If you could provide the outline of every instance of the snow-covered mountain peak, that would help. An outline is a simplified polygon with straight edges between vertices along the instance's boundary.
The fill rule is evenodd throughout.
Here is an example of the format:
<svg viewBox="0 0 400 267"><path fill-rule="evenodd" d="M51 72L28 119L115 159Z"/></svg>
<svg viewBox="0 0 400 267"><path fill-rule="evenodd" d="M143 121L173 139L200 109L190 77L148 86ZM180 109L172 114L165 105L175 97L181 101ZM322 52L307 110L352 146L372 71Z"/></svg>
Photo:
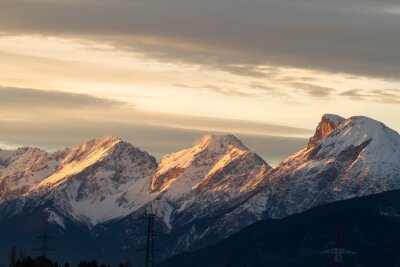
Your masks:
<svg viewBox="0 0 400 267"><path fill-rule="evenodd" d="M28 198L50 199L59 210L77 220L91 224L95 224L127 215L149 201L153 196L150 192L149 187L152 175L157 167L156 159L147 153L126 142L114 137L106 137L92 140L84 144L71 148L64 148L49 155L47 171L40 181L33 184L25 195Z"/></svg>
<svg viewBox="0 0 400 267"><path fill-rule="evenodd" d="M341 123L346 120L346 119L338 115L332 114L324 114L322 117L322 118L335 123Z"/></svg>
<svg viewBox="0 0 400 267"><path fill-rule="evenodd" d="M399 152L391 153L391 151L396 150L400 147L400 135L395 131L387 127L382 123L373 119L363 116L354 116L343 122L343 123L321 142L322 147L334 147L333 152L339 153L349 147L357 147L363 145L368 145L368 149L364 152L369 152L375 155L373 156L386 157L386 155L391 155L388 160L392 161ZM379 151L385 152L384 155L377 155ZM369 151L373 149L375 151Z"/></svg>
<svg viewBox="0 0 400 267"><path fill-rule="evenodd" d="M98 139L93 139L87 142L82 145L78 146L79 147L83 150L86 150L91 149L89 150L100 149L109 148L122 141L120 138L112 136L104 136L106 137L96 138Z"/></svg>
<svg viewBox="0 0 400 267"><path fill-rule="evenodd" d="M15 160L22 156L32 156L36 154L47 153L47 152L39 148L28 146L22 146L24 147L19 147L15 150L7 151L8 150L3 150L4 154L8 154L11 157L10 160Z"/></svg>
<svg viewBox="0 0 400 267"><path fill-rule="evenodd" d="M218 173L232 162L241 158L253 156L251 152L235 135L205 135L196 145L191 148L167 155L161 158L156 172L153 176L152 183L152 190L157 191L164 191L169 190L168 194L175 196L180 196L185 194L198 187L201 182L207 178L208 181L210 177L216 177L214 174ZM266 163L260 159L264 164Z"/></svg>
<svg viewBox="0 0 400 267"><path fill-rule="evenodd" d="M71 148L64 148L59 150L54 153L63 157L62 164L65 164L73 162L77 162L90 158L95 159L95 158L99 159L107 154L106 152L112 150L117 143L124 142L120 139L112 136L108 136L100 138L91 140L81 145L76 146Z"/></svg>
<svg viewBox="0 0 400 267"><path fill-rule="evenodd" d="M397 132L387 127L382 123L376 120L363 116L353 116L348 119L344 119L335 115L324 115L316 130L315 136L311 137L307 148L294 154L284 161L285 162L304 154L307 151L315 156L318 150L320 155L324 150L325 156L337 156L348 149L353 148L369 147L366 151L371 150L371 147L375 147L376 150L371 153L376 154L378 150L382 150L382 147L390 146L391 143L394 149L400 145L400 138ZM392 148L387 151L393 150Z"/></svg>
<svg viewBox="0 0 400 267"><path fill-rule="evenodd" d="M269 216L279 217L302 211L310 207L339 200L400 188L400 177L398 171L400 167L400 135L380 122L364 116L356 116L345 120L338 120L332 121L324 117L318 126L315 136L310 139L308 147L293 154L283 161L272 173L270 179L272 183L270 194L263 195L271 200L273 195L280 204L273 203L275 207L268 210Z"/></svg>
<svg viewBox="0 0 400 267"><path fill-rule="evenodd" d="M98 150L89 157L77 163L73 162L64 167L52 177L49 177L49 182L54 183L53 178L58 179L55 184L57 188L53 195L54 198L60 207L64 207L74 218L95 224L124 216L139 208L154 197L149 190L152 175L157 167L156 159L147 153L137 148L131 144L120 140L110 148L106 146L102 149ZM64 169L68 171L64 176Z"/></svg>
<svg viewBox="0 0 400 267"><path fill-rule="evenodd" d="M365 116L353 116L346 120L344 124L348 124L352 126L353 127L357 127L362 128L366 131L373 131L379 128L389 128L386 126L381 122Z"/></svg>
<svg viewBox="0 0 400 267"><path fill-rule="evenodd" d="M91 140L81 145L71 148L65 148L55 152L54 154L56 158L61 159L60 163L56 171L31 189L32 192L42 188L50 188L58 186L70 177L83 171L87 168L97 163L110 156L116 150L120 149L121 145L132 147L132 149L137 149L130 144L123 142L121 139L111 136Z"/></svg>
<svg viewBox="0 0 400 267"><path fill-rule="evenodd" d="M332 140L339 141L338 139L343 139L338 143L344 142L348 144L356 145L370 139L391 139L390 135L398 136L397 132L387 127L382 123L368 117L362 116L354 116L342 122L339 126L332 130L332 133L327 135L326 138L323 142L328 143L332 142Z"/></svg>
<svg viewBox="0 0 400 267"><path fill-rule="evenodd" d="M331 114L324 114L321 120L316 129L314 136L310 138L307 148L312 148L314 147L324 138L333 130L339 127L345 120L345 119L337 115Z"/></svg>
<svg viewBox="0 0 400 267"><path fill-rule="evenodd" d="M233 146L241 150L243 150L247 151L248 149L237 137L231 134L226 134L228 135L206 135L202 137L196 146L197 146L201 149L206 148L212 151L216 151L229 148L231 146Z"/></svg>

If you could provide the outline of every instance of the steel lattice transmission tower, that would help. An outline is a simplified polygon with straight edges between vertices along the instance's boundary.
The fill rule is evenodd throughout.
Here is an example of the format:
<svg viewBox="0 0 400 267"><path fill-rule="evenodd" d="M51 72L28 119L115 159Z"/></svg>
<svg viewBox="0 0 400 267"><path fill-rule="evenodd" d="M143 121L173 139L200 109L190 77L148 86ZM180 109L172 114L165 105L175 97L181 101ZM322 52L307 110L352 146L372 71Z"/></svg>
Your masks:
<svg viewBox="0 0 400 267"><path fill-rule="evenodd" d="M49 247L48 245L48 241L49 239L53 239L53 237L49 236L47 233L46 229L42 232L44 233L36 238L43 240L42 241L41 247L36 249L37 251L41 251L42 256L43 266L45 267L45 266L47 262L47 256L49 251L54 251L55 249Z"/></svg>
<svg viewBox="0 0 400 267"><path fill-rule="evenodd" d="M155 265L155 252L160 250L156 248L155 243L155 236L166 236L163 234L157 233L154 229L154 225L157 218L158 220L157 214L156 216L156 211L153 211L151 204L148 212L147 210L144 218L147 220L147 231L144 233L140 235L145 236L146 236L146 247L142 249L138 249L141 251L145 251L146 253L145 263L145 267L154 267Z"/></svg>
<svg viewBox="0 0 400 267"><path fill-rule="evenodd" d="M358 253L345 249L344 250L341 246L341 234L338 232L336 236L336 247L332 249L327 250L320 253L329 254L333 254L334 256L334 260L333 267L343 267L343 255L353 255Z"/></svg>
<svg viewBox="0 0 400 267"><path fill-rule="evenodd" d="M146 257L145 266L148 267L153 267L154 265L154 254L155 250L154 239L154 223L156 216L156 214L151 211L147 214L148 220L147 236L146 253Z"/></svg>

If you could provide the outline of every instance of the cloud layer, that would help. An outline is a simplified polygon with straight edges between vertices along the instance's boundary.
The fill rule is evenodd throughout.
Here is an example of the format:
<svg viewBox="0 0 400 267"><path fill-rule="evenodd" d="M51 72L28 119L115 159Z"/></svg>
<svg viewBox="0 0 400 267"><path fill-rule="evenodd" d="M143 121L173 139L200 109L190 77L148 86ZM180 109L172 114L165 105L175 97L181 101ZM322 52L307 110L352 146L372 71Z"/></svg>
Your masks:
<svg viewBox="0 0 400 267"><path fill-rule="evenodd" d="M237 134L251 148L273 164L278 163L282 158L304 146L307 139L287 136L308 136L312 135L313 130L248 121L189 116L141 111L122 102L100 98L85 94L73 94L64 92L44 91L35 89L0 87L0 140L4 147L27 145L38 146L50 150L54 150L62 146L76 145L91 139L107 135L113 135L118 136L150 152L157 157L190 146L203 135L213 133L217 134L232 133ZM282 137L276 137L270 135L282 135Z"/></svg>
<svg viewBox="0 0 400 267"><path fill-rule="evenodd" d="M237 0L166 0L160 1L156 0L74 1L30 1L0 0L0 32L51 35L92 40L100 40L125 49L139 50L146 54L166 60L185 63L193 63L242 75L258 76L266 74L259 67L265 65L287 66L378 77L398 80L400 71L400 18L397 13L387 12L400 7L396 1L325 0L321 1L313 0L250 0L245 2Z"/></svg>
<svg viewBox="0 0 400 267"><path fill-rule="evenodd" d="M24 88L2 87L0 85L0 106L3 108L21 109L54 108L81 108L102 107L107 108L115 106L122 106L126 104L124 102L95 97L85 94L64 92L37 90Z"/></svg>

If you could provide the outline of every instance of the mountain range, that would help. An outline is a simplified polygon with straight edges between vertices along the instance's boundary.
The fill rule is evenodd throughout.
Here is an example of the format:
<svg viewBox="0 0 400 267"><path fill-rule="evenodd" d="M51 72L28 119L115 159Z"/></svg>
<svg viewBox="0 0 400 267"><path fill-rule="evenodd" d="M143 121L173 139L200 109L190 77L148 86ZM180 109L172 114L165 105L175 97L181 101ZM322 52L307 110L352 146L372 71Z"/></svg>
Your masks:
<svg viewBox="0 0 400 267"><path fill-rule="evenodd" d="M96 139L72 148L66 148L50 153L37 148L25 147L12 151L0 150L0 233L5 242L0 242L0 260L5 261L8 248L14 244L22 249L29 250L38 242L35 238L45 228L61 241L54 244L58 250L53 256L61 261L72 261L93 257L100 261L113 264L128 259L140 264L142 256L135 250L145 243L137 234L145 229L147 223L141 219L149 208L156 210L159 218L155 227L169 236L159 238L158 245L164 249L159 255L159 259L204 247L223 239L257 221L269 218L278 219L328 203L383 192L400 188L400 137L397 132L370 118L358 116L345 119L335 115L325 114L318 126L315 133L305 148L289 156L274 169L233 135L206 135L193 147L164 156L157 162L153 156L116 137L107 137Z"/></svg>

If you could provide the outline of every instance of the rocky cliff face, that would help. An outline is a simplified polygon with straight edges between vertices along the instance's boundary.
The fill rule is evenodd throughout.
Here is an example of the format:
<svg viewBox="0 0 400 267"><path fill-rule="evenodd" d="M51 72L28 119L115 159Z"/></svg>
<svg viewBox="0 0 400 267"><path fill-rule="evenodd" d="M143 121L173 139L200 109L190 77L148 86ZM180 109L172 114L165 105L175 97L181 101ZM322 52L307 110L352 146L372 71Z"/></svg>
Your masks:
<svg viewBox="0 0 400 267"><path fill-rule="evenodd" d="M345 121L345 119L339 116L331 114L324 114L322 118L316 129L314 136L310 138L307 148L312 148L316 146L319 142L334 130L339 127L341 123Z"/></svg>

